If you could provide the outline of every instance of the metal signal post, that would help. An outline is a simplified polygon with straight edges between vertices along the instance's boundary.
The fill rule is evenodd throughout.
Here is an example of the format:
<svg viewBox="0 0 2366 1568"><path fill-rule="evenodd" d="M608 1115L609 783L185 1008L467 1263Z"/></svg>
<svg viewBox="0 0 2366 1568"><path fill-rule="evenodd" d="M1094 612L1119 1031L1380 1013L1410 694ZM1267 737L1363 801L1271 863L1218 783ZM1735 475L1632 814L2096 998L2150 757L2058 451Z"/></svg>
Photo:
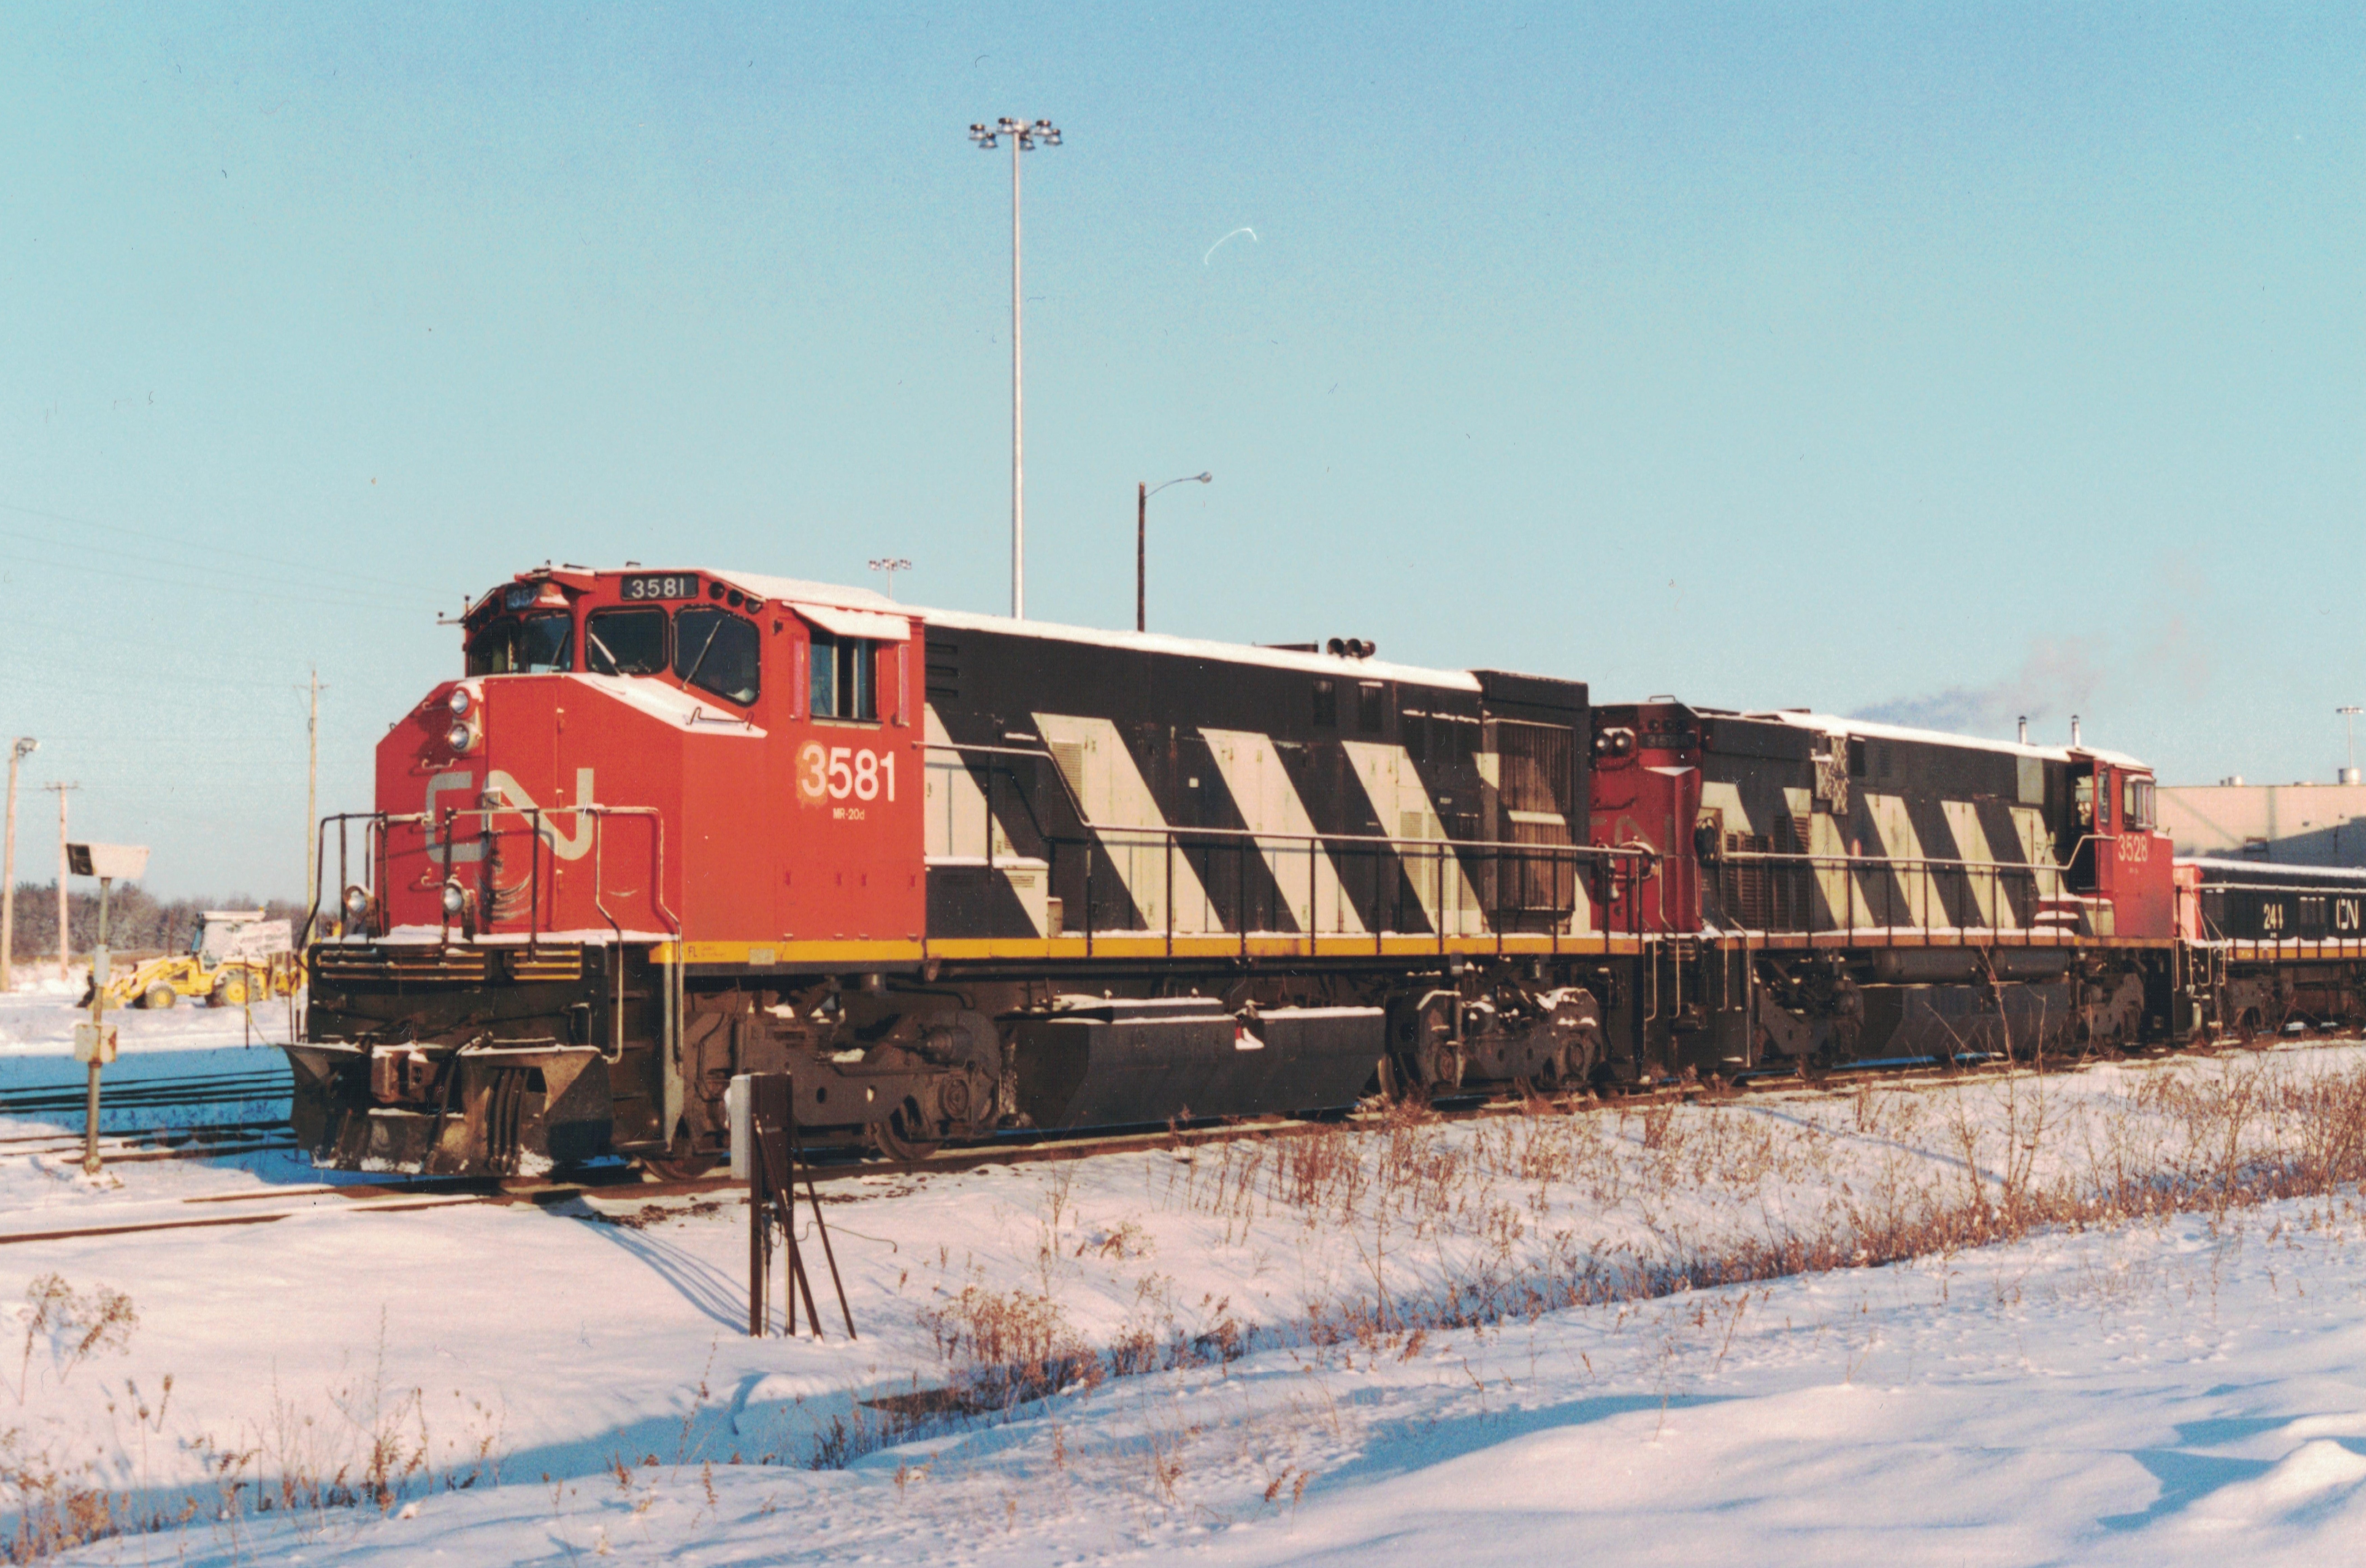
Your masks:
<svg viewBox="0 0 2366 1568"><path fill-rule="evenodd" d="M89 1022L75 1026L75 1055L87 1067L84 1170L95 1178L101 1169L98 1144L101 1067L118 1057L118 1040L115 1029L104 1021L110 972L107 929L109 896L113 880L135 881L143 874L150 851L144 846L80 843L67 845L64 871L98 879L100 886L97 931L92 957Z"/></svg>
<svg viewBox="0 0 2366 1568"><path fill-rule="evenodd" d="M779 1232L787 1264L783 1292L787 1337L797 1333L796 1304L802 1296L810 1330L817 1340L824 1334L794 1221L800 1156L792 1074L748 1074L733 1077L727 1092L727 1112L730 1124L732 1175L749 1183L749 1337L763 1337L771 1329L767 1299L774 1231ZM808 1173L805 1180L813 1227L835 1289L850 1341L857 1337L817 1194Z"/></svg>
<svg viewBox="0 0 2366 1568"><path fill-rule="evenodd" d="M1063 133L1046 118L1029 122L1004 116L992 125L972 124L968 133L971 140L985 150L994 150L1004 138L1009 140L1011 155L1012 311L1012 617L1024 620L1023 426L1023 392L1021 338L1020 152L1034 150L1037 145L1061 146Z"/></svg>

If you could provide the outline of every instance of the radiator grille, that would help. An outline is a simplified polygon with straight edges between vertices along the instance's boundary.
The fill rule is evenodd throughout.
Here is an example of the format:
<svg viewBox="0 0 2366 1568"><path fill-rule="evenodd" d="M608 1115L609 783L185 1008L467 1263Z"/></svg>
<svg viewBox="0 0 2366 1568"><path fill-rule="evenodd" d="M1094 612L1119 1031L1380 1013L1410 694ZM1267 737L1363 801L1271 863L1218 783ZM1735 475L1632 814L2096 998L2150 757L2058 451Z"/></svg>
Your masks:
<svg viewBox="0 0 2366 1568"><path fill-rule="evenodd" d="M580 979L583 972L583 953L580 947L537 947L532 951L513 950L509 953L506 966L511 979L521 982L571 982Z"/></svg>
<svg viewBox="0 0 2366 1568"><path fill-rule="evenodd" d="M312 962L315 975L323 981L343 982L402 980L456 984L483 982L487 969L485 951L470 947L444 948L421 946L395 948L361 948L325 947L315 950Z"/></svg>

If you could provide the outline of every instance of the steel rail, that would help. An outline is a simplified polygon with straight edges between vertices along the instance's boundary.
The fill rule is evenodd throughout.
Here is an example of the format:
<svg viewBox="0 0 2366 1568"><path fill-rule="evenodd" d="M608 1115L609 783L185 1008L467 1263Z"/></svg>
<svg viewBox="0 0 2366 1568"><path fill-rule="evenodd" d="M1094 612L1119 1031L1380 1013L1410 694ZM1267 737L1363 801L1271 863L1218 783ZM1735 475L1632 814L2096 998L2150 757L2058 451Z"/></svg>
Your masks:
<svg viewBox="0 0 2366 1568"><path fill-rule="evenodd" d="M0 1246L275 1222L302 1214L406 1213L480 1204L534 1208L726 1194L744 1190L747 1183L727 1177L666 1181L641 1180L631 1167L621 1166L568 1181L535 1178L424 1177L398 1181L315 1185L183 1199L183 1204L204 1206L336 1198L346 1203L304 1202L252 1213L204 1214L13 1234L0 1232ZM1673 1083L1602 1097L1571 1093L1541 1101L1463 1096L1423 1113L1433 1122L1459 1122L1540 1113L1584 1114L1672 1103L1732 1104L1791 1094L1830 1099L1862 1082L1952 1087L2029 1069L2024 1063L1991 1059L1947 1066L1927 1057L1816 1070L1810 1076L1755 1074L1737 1082ZM1369 1132L1386 1124L1386 1111L1358 1111L1332 1119L1289 1118L1109 1134L1047 1134L1025 1143L975 1145L941 1151L916 1161L854 1160L806 1168L818 1184L948 1174L993 1166L1059 1162L1118 1154L1186 1148L1233 1140L1306 1136L1333 1127ZM2059 1071L2073 1072L2126 1058L2101 1054L2063 1063ZM2355 1032L2311 1041L2314 1045L2357 1042ZM2173 1060L2183 1052L2146 1053L2153 1060Z"/></svg>

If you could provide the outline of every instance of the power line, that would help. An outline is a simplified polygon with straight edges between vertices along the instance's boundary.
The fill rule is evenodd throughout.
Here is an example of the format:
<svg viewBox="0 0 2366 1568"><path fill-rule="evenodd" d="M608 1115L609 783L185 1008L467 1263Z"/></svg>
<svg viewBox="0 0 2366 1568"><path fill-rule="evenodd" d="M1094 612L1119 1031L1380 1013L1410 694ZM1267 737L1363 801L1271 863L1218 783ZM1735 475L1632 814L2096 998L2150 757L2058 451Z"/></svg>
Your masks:
<svg viewBox="0 0 2366 1568"><path fill-rule="evenodd" d="M307 595L338 594L361 599L381 599L389 604L407 603L400 594L379 594L366 579L353 574L340 574L342 581L314 583L276 576L265 580L252 568L154 558L148 563L178 573L199 573L252 584L259 580L278 581ZM90 556L104 564L87 567L77 561L47 560L44 564L117 574L122 554L118 547L86 544L13 528L0 527L0 538L28 542L53 550ZM287 563L295 570L321 571L297 563Z"/></svg>
<svg viewBox="0 0 2366 1568"><path fill-rule="evenodd" d="M152 575L123 568L110 561L103 567L23 555L11 550L0 558L56 570L81 573L99 572L111 581L137 581L184 590L195 590L285 604L287 591L298 592L313 603L336 604L340 607L398 610L414 614L435 614L441 607L422 602L356 597L344 591L316 584L282 581L276 591L264 586L251 589ZM179 570L220 570L190 567ZM239 574L252 581L254 574Z"/></svg>
<svg viewBox="0 0 2366 1568"><path fill-rule="evenodd" d="M317 599L323 595L339 595L356 602L380 602L391 604L422 603L442 595L426 595L424 590L401 589L391 592L382 592L373 580L355 574L336 574L290 562L285 564L291 569L339 579L332 581L309 581L278 572L265 574L248 567L156 558L147 563L177 573L195 573L225 578L242 583L266 582ZM130 576L121 570L122 552L112 547L84 544L21 530L0 527L0 538L23 541L51 549L87 555L101 564L33 557L21 558L77 570L102 571L110 576ZM185 578L162 579L175 585L189 585ZM412 591L422 594L421 600L406 597Z"/></svg>
<svg viewBox="0 0 2366 1568"><path fill-rule="evenodd" d="M278 557L221 546L195 544L184 537L175 536L5 502L0 502L0 510L83 527L95 528L187 550L200 548L209 553L232 556L282 568L294 567L329 575L353 576L341 569L312 567ZM410 582L409 587L441 593L443 590L429 590L424 583Z"/></svg>

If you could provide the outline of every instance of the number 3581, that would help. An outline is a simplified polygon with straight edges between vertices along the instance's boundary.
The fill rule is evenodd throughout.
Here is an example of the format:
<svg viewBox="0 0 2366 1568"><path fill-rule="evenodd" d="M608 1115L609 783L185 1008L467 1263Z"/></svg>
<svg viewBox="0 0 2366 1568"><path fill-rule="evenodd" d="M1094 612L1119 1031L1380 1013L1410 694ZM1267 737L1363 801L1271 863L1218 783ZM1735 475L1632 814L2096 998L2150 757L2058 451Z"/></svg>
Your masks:
<svg viewBox="0 0 2366 1568"><path fill-rule="evenodd" d="M827 747L814 740L803 746L797 755L797 785L800 795L809 801L896 799L896 761L894 753L874 751L867 748Z"/></svg>

